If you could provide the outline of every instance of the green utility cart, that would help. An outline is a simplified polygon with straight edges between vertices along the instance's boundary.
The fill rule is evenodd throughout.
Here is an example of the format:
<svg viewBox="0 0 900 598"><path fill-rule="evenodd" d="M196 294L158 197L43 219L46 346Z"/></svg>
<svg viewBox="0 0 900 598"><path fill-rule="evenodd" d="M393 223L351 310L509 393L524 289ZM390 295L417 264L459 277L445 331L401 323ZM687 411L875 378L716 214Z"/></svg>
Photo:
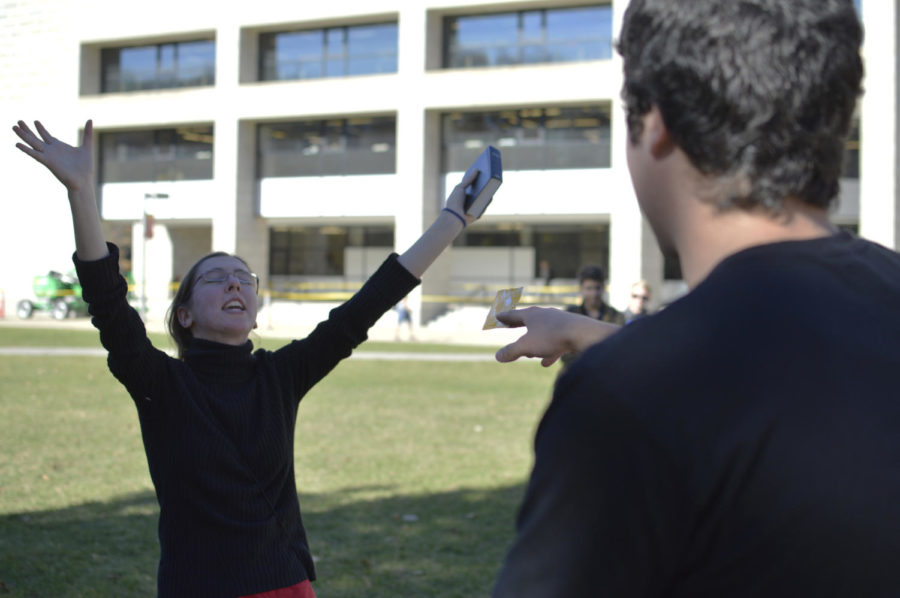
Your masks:
<svg viewBox="0 0 900 598"><path fill-rule="evenodd" d="M50 271L47 275L35 276L33 280L33 291L36 299L25 299L18 302L16 309L17 316L22 319L30 318L36 310L49 311L53 318L60 320L64 320L71 314L87 315L87 305L82 298L82 287L74 276L67 276L55 271Z"/></svg>

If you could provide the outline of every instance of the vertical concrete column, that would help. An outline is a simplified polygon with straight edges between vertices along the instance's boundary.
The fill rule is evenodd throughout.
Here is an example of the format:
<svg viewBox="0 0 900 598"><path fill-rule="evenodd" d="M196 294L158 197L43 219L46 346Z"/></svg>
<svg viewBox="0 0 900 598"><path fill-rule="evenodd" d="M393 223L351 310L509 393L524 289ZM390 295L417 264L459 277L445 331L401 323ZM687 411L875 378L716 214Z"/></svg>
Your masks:
<svg viewBox="0 0 900 598"><path fill-rule="evenodd" d="M259 273L265 286L268 272L268 240L266 227L258 216L255 179L255 124L238 120L237 99L242 72L245 79L252 68L246 64L256 56L255 36L242 36L239 23L226 12L216 34L216 96L214 140L214 186L216 194L216 210L212 215L212 250L235 253L247 260L251 267Z"/></svg>
<svg viewBox="0 0 900 598"><path fill-rule="evenodd" d="M163 321L170 301L169 286L175 274L173 270L173 245L167 227L157 222L153 226L153 238L145 240L143 223L139 219L132 227L132 263L134 267L132 274L135 284L136 297L139 299L146 293L147 308L146 321L157 323ZM148 204L148 213L153 214L152 205ZM146 288L141 287L145 282ZM184 275L180 271L177 275Z"/></svg>
<svg viewBox="0 0 900 598"><path fill-rule="evenodd" d="M212 250L233 253L237 251L238 214L236 181L238 160L238 128L234 109L239 76L240 54L240 38L238 25L229 19L224 19L216 30L216 74L215 91L217 100L212 108L214 123L213 177L216 209L210 216L212 221Z"/></svg>
<svg viewBox="0 0 900 598"><path fill-rule="evenodd" d="M444 191L441 177L439 116L428 112L418 94L400 94L397 115L397 195L393 198L395 218L395 244L397 251L402 252L414 242L433 221L440 209ZM413 90L423 88L426 76L425 68L427 12L421 5L406 2L400 10L398 32L398 74L400 88ZM421 295L442 294L448 291L450 270L449 252L445 252L423 277L423 284L410 295L410 305L415 319L420 325L435 315L440 307L431 302L423 303Z"/></svg>
<svg viewBox="0 0 900 598"><path fill-rule="evenodd" d="M898 166L898 142L900 138L900 122L898 118L898 80L900 76L898 69L898 34L900 30L900 0L883 0L862 2L862 18L865 26L864 55L867 75L864 81L865 92L861 102L860 161L860 235L889 247L900 250L900 170Z"/></svg>
<svg viewBox="0 0 900 598"><path fill-rule="evenodd" d="M237 122L232 124L237 130L237 137L235 177L232 181L236 195L236 253L248 261L252 268L259 273L262 287L268 286L269 258L269 230L264 220L258 216L258 198L256 180L256 123Z"/></svg>
<svg viewBox="0 0 900 598"><path fill-rule="evenodd" d="M610 237L609 297L611 304L620 309L625 309L632 282L642 279L647 280L652 289L654 305L659 301L663 284L663 265L662 256L651 229L642 215L636 199L627 166L626 150L628 138L625 110L622 102L616 94L612 103L611 126L611 171L617 176L612 189L607 191L617 193L611 214ZM613 5L613 38L618 37L627 4L624 0L614 0ZM617 66L616 72L621 73L622 63L621 59L615 52L613 58ZM622 87L621 77L616 86Z"/></svg>
<svg viewBox="0 0 900 598"><path fill-rule="evenodd" d="M266 225L258 216L255 167L256 123L240 121L237 113L239 85L255 76L256 36L242 35L239 22L228 13L223 23L217 30L216 44L217 60L216 82L217 106L215 129L214 173L217 202L221 207L212 215L213 249L238 254L248 262L250 266L260 274L262 286L266 286L268 275L268 238Z"/></svg>

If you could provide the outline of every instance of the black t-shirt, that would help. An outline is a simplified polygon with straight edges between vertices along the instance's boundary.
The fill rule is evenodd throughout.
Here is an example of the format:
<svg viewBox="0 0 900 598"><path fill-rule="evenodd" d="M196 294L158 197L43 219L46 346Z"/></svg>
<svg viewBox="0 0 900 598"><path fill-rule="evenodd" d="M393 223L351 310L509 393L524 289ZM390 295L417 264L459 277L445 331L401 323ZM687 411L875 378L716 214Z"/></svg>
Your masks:
<svg viewBox="0 0 900 598"><path fill-rule="evenodd" d="M824 239L780 243L750 248L726 259L694 290L659 313L643 318L585 352L560 379L535 439L535 464L517 524L518 534L494 589L495 598L635 596L699 597L786 596L900 596L900 255L844 233Z"/></svg>

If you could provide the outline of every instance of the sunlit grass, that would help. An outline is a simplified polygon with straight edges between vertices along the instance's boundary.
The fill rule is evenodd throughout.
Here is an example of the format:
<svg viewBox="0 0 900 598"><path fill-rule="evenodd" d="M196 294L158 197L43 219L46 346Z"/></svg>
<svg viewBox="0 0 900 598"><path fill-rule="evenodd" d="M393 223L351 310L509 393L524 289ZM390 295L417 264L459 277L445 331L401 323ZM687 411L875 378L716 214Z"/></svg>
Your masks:
<svg viewBox="0 0 900 598"><path fill-rule="evenodd" d="M295 459L299 496L320 579L314 585L319 597L425 597L486 596L513 532L513 520L530 464L533 430L547 401L556 371L534 363L371 361L348 360L303 398L298 419ZM147 470L134 406L99 357L44 357L4 356L0 361L0 594L12 596L149 596L155 593L157 506ZM97 334L91 331L39 331L12 339L8 328L0 329L0 345L52 346L51 340L96 348ZM461 352L459 347L441 347L444 351Z"/></svg>

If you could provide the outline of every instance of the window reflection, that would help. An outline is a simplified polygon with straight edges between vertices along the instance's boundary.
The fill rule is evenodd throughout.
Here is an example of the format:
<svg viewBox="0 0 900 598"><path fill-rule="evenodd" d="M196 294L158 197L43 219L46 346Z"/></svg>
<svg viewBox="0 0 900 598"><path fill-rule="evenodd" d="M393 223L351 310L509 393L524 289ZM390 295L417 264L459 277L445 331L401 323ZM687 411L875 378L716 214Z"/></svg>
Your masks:
<svg viewBox="0 0 900 598"><path fill-rule="evenodd" d="M146 90L215 85L215 42L211 40L197 40L193 41L106 49L101 50L102 81L101 87L102 93L129 92Z"/></svg>
<svg viewBox="0 0 900 598"><path fill-rule="evenodd" d="M599 106L534 108L474 113L460 112L443 115L444 172L464 171L487 145L494 145L503 152L504 170L526 170L584 168L606 168L610 166L610 105Z"/></svg>
<svg viewBox="0 0 900 598"><path fill-rule="evenodd" d="M444 20L444 68L457 68L607 59L612 56L612 11L609 5L525 11L495 14L449 17Z"/></svg>
<svg viewBox="0 0 900 598"><path fill-rule="evenodd" d="M209 126L187 126L178 128L100 133L100 179L102 183L194 180L212 179L213 170L213 128Z"/></svg>
<svg viewBox="0 0 900 598"><path fill-rule="evenodd" d="M535 225L512 222L495 225L483 223L476 227L464 230L454 241L454 247L533 247L535 256L533 270L536 279L574 279L581 265L593 263L608 269L609 257L609 224L543 224ZM549 272L542 271L541 262L546 262Z"/></svg>
<svg viewBox="0 0 900 598"><path fill-rule="evenodd" d="M394 117L355 117L355 118L264 124L259 126L259 177L312 176L377 174L395 173L396 126Z"/></svg>
<svg viewBox="0 0 900 598"><path fill-rule="evenodd" d="M387 23L302 31L292 31L261 34L259 38L260 52L260 80L285 80L397 72L397 23Z"/></svg>
<svg viewBox="0 0 900 598"><path fill-rule="evenodd" d="M345 249L349 247L381 247L388 249L394 247L394 232L391 226L324 226L322 227L275 227L270 230L269 260L270 276L338 276L344 274L344 263Z"/></svg>

